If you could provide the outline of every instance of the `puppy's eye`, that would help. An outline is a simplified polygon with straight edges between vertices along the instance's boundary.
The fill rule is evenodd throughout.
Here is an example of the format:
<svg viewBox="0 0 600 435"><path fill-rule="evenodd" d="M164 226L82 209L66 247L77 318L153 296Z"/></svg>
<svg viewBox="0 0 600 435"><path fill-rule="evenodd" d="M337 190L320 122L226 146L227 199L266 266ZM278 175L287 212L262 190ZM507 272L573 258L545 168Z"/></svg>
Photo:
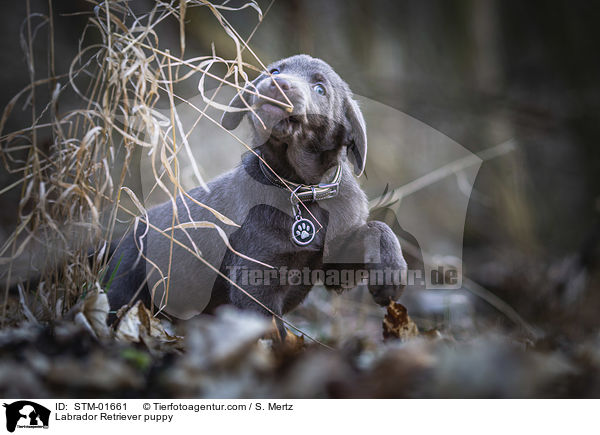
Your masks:
<svg viewBox="0 0 600 435"><path fill-rule="evenodd" d="M280 73L280 70L276 68L275 68L271 70L270 73L270 74L275 75Z"/></svg>
<svg viewBox="0 0 600 435"><path fill-rule="evenodd" d="M324 86L320 84L315 84L313 88L317 94L318 93L320 95L325 95L326 93Z"/></svg>

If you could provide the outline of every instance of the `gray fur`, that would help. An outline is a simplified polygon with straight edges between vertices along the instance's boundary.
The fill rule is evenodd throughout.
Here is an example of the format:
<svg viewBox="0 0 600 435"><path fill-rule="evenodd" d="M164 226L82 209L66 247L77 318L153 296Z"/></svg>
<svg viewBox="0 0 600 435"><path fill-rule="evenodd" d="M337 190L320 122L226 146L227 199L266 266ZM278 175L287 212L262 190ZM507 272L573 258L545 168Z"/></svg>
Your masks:
<svg viewBox="0 0 600 435"><path fill-rule="evenodd" d="M328 180L337 164L343 164L343 173L338 195L332 199L304 204L323 226L311 244L300 248L291 241L290 230L293 220L288 191L270 184L260 170L257 157L250 152L245 155L240 166L210 182L208 191L198 187L188 192L194 199L215 209L239 224L239 228L223 225L209 211L182 195L177 198L177 217L179 222L211 221L224 229L233 248L250 257L278 268L299 269L361 269L390 268L398 271L407 269L398 240L388 226L380 222L367 222L368 213L367 198L352 174L352 164L357 175L364 170L367 146L365 121L347 85L324 61L305 55L298 55L273 63L267 70L279 69L278 75L262 74L251 84L262 95L285 101L272 80L276 80L295 108L290 114L247 92L237 94L229 105L240 108L250 105L264 124L251 113L250 121L255 133L255 147L280 176L295 182L313 184ZM109 292L111 308L116 309L129 302L138 288L142 287L141 297L148 302L152 292L154 304L173 316L185 319L202 312L211 312L220 304L232 304L240 308L268 312L213 270L177 244L173 248L168 299L164 292L167 277L161 277L156 268L164 272L169 270L170 240L140 222L135 230L126 235L114 252L110 264L111 269L121 262ZM225 275L231 276L235 268L266 269L229 251L215 229L208 228L175 230L175 239L193 251L199 250L204 259ZM274 283L241 286L275 313L284 314L302 302L312 286ZM150 224L164 230L171 226L173 209L170 201L148 210ZM374 285L369 288L376 302L383 305L400 296L403 285ZM235 130L247 112L225 112L221 125ZM325 87L325 96L314 91L317 83ZM303 208L303 217L309 218L308 212Z"/></svg>

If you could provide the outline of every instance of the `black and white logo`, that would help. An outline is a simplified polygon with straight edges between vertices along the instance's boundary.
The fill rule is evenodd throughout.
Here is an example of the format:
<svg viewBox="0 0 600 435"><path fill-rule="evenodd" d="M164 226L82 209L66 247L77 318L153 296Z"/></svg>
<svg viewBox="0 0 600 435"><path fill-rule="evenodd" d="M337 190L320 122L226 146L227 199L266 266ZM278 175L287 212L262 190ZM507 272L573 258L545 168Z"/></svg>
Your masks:
<svg viewBox="0 0 600 435"><path fill-rule="evenodd" d="M31 401L22 400L8 404L4 404L6 417L6 427L9 432L14 432L16 428L23 429L48 428L50 415L50 410L43 406Z"/></svg>

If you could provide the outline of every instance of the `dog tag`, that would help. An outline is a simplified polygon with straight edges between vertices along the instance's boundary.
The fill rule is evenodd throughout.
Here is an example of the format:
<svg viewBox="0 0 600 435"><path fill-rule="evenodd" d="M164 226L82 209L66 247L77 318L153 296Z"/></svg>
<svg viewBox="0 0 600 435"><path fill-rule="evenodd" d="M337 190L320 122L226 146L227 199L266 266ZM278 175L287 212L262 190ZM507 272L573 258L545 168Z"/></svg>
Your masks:
<svg viewBox="0 0 600 435"><path fill-rule="evenodd" d="M315 236L315 228L313 224L309 219L301 218L296 220L292 226L292 240L298 245L304 246L310 244L313 240Z"/></svg>

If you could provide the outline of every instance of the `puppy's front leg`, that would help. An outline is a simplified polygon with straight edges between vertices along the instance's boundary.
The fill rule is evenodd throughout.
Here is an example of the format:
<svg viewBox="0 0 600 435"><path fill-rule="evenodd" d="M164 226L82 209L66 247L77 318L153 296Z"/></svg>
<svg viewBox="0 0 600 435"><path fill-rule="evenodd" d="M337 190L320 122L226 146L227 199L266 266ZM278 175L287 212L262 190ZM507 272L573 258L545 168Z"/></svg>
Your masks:
<svg viewBox="0 0 600 435"><path fill-rule="evenodd" d="M385 223L377 221L370 221L363 226L340 238L331 242L325 259L325 268L329 270L335 269L339 272L350 269L355 271L364 269L367 273L368 285L369 290L377 304L384 306L392 300L396 300L400 297L405 286L407 264L403 257L401 247L395 234ZM336 290L356 286L358 282L349 282L337 284L331 283L325 287ZM361 277L355 274L356 279Z"/></svg>
<svg viewBox="0 0 600 435"><path fill-rule="evenodd" d="M384 306L388 304L391 300L397 301L401 295L405 285L407 265L402 253L401 247L396 236L388 225L379 221L371 221L366 224L372 232L379 232L379 258L367 258L365 264L366 269L369 270L369 290L377 304Z"/></svg>

